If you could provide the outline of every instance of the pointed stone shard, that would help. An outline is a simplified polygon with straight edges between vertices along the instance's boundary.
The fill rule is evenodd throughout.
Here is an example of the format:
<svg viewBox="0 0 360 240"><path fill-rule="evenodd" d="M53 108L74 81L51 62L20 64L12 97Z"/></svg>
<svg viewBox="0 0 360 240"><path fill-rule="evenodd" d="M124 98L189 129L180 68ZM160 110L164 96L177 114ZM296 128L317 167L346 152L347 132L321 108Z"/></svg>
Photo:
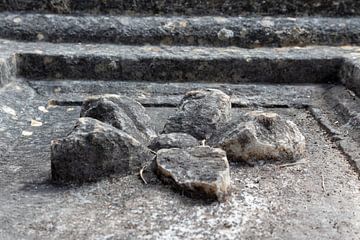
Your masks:
<svg viewBox="0 0 360 240"><path fill-rule="evenodd" d="M229 123L220 129L207 141L208 145L221 148L225 150L230 161L231 160L239 160L248 162L261 160L286 161L296 161L304 156L306 145L304 137L297 127L292 121L284 119L276 113L254 111L242 117L237 121Z"/></svg>
<svg viewBox="0 0 360 240"><path fill-rule="evenodd" d="M196 196L200 196L220 201L224 201L229 194L230 188L230 174L228 161L226 157L226 153L222 150L218 148L212 148L208 146L200 146L196 147L183 149L163 149L158 152L156 162L156 172L162 180L171 182L178 188L185 192Z"/></svg>
<svg viewBox="0 0 360 240"><path fill-rule="evenodd" d="M200 140L207 139L213 132L230 119L231 107L230 97L221 91L214 89L196 90L187 92L175 114L169 118L164 128L164 133L181 132L187 133Z"/></svg>
<svg viewBox="0 0 360 240"><path fill-rule="evenodd" d="M95 119L89 118L80 118L75 127L69 135L62 139L52 141L51 146L51 166L52 180L56 182L83 182L94 181L100 178L115 174L124 175L138 170L145 161L152 160L153 156L147 148L134 138L125 132L111 126Z"/></svg>
<svg viewBox="0 0 360 240"><path fill-rule="evenodd" d="M162 134L152 140L149 146L149 148L153 150L153 151L157 151L161 149L177 148L181 148L194 147L199 145L199 141L195 138L188 134L184 133L170 133L168 134Z"/></svg>
<svg viewBox="0 0 360 240"><path fill-rule="evenodd" d="M124 96L109 94L91 97L85 100L82 107L80 117L91 117L111 125L129 134L139 141L147 145L151 140L153 138L157 136L150 123L150 118L147 114L145 108L138 102L128 97Z"/></svg>

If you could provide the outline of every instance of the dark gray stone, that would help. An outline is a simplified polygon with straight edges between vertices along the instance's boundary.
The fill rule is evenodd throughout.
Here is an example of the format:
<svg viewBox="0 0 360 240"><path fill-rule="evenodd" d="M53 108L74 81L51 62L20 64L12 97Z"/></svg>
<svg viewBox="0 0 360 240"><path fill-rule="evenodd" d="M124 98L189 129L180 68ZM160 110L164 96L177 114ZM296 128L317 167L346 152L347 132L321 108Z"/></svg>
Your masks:
<svg viewBox="0 0 360 240"><path fill-rule="evenodd" d="M282 161L296 161L304 156L306 146L304 137L297 127L292 121L284 119L276 113L255 111L241 117L236 121L228 124L216 132L212 136L207 142L208 145L221 148L225 150L230 161L231 160L247 161L248 162L261 160Z"/></svg>
<svg viewBox="0 0 360 240"><path fill-rule="evenodd" d="M80 116L83 117L91 117L111 125L127 133L144 144L148 144L151 139L157 136L150 123L150 117L146 113L145 108L138 102L130 98L125 96L105 94L106 95L90 97L85 100L83 104Z"/></svg>
<svg viewBox="0 0 360 240"><path fill-rule="evenodd" d="M167 134L162 134L152 140L149 146L149 148L155 151L157 151L161 149L178 148L182 148L193 147L199 145L199 143L197 139L190 135L185 133L171 133Z"/></svg>
<svg viewBox="0 0 360 240"><path fill-rule="evenodd" d="M344 61L340 48L332 48L316 47L289 49L261 49L223 48L187 47L161 46L130 46L99 44L87 45L83 44L69 45L61 44L51 45L43 43L29 44L16 43L17 61L17 75L30 79L63 79L110 80L160 82L199 82L240 83L327 83L339 81L339 71ZM41 48L45 53L29 50L31 48ZM5 46L11 48L10 44Z"/></svg>
<svg viewBox="0 0 360 240"><path fill-rule="evenodd" d="M145 42L154 45L162 44L177 45L237 46L247 48L252 48L262 46L280 47L289 46L322 45L344 45L360 43L360 18L338 18L306 17L298 18L276 17L214 17L210 16L202 17L166 17L152 16L140 17L118 16L85 16L21 14L0 13L0 38L33 41L63 42L104 43L141 44Z"/></svg>
<svg viewBox="0 0 360 240"><path fill-rule="evenodd" d="M123 131L92 118L80 118L71 133L63 139L53 140L51 144L51 172L53 181L62 183L71 182L83 182L94 181L113 174L124 175L138 170L144 162L152 160L153 156L147 148L134 138Z"/></svg>
<svg viewBox="0 0 360 240"><path fill-rule="evenodd" d="M267 16L272 15L303 16L314 15L337 16L355 16L360 14L360 3L356 0L265 0L261 1L255 0L221 0L209 0L205 1L199 0L139 0L135 1L131 0L89 0L85 1L75 0L2 0L0 3L0 11L34 11L42 13L79 14L79 13L98 14L143 14L147 15L151 14L194 15L263 15Z"/></svg>
<svg viewBox="0 0 360 240"><path fill-rule="evenodd" d="M181 102L180 106L174 115L170 117L164 127L164 133L181 132L187 133L200 140L207 139L213 132L230 119L231 111L231 106L230 97L221 91L214 89L204 89L200 90L195 90L187 92Z"/></svg>
<svg viewBox="0 0 360 240"><path fill-rule="evenodd" d="M226 153L222 150L217 148L213 148L206 146L199 146L199 147L180 149L163 149L158 152L156 162L156 169L157 173L163 180L172 182L183 191L193 194L196 196L202 196L220 201L224 201L229 194L230 188L230 174L228 161L226 157Z"/></svg>

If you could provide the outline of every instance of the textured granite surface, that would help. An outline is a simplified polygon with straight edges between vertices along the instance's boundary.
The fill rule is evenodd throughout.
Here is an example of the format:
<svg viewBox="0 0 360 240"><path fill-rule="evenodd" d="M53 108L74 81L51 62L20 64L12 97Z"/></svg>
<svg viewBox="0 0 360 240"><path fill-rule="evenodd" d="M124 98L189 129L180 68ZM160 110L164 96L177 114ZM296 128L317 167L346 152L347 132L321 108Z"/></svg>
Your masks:
<svg viewBox="0 0 360 240"><path fill-rule="evenodd" d="M360 18L334 18L312 17L291 18L285 17L216 17L212 16L198 17L133 17L125 16L57 15L0 13L0 37L17 40L34 41L100 43L147 44L221 46L235 46L249 48L264 46L276 47L316 45L344 45L360 43ZM222 35L225 30L228 35Z"/></svg>
<svg viewBox="0 0 360 240"><path fill-rule="evenodd" d="M356 0L265 0L261 1L253 0L210 0L206 1L202 0L154 0L150 1L146 0L88 0L86 1L78 0L0 0L0 10L5 11L28 11L62 13L88 13L97 14L101 13L118 14L171 14L200 15L275 15L300 16L305 15L346 16L360 15L360 3Z"/></svg>

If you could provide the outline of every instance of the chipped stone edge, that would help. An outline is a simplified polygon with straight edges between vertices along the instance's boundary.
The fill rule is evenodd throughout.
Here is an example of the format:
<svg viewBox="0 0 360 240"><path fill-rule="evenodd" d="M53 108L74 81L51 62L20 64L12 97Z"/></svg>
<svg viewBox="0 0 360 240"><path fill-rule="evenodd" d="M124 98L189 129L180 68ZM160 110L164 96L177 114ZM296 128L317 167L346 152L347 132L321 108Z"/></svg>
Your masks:
<svg viewBox="0 0 360 240"><path fill-rule="evenodd" d="M225 171L218 172L220 176L210 185L207 183L202 181L198 181L191 183L188 181L183 182L180 184L175 183L178 182L171 173L161 166L159 162L158 157L156 157L155 160L156 168L156 172L158 176L162 179L166 178L170 180L175 186L180 187L184 187L190 192L194 192L194 186L203 185L208 185L208 188L206 188L204 193L207 194L211 192L210 189L216 189L215 194L214 199L215 199L220 202L225 202L230 195L231 193L231 186L227 187L222 184L220 184L220 189L215 187L216 183L220 183L226 181L231 182L230 176L230 172L225 170ZM226 165L228 169L230 168L229 163L226 157L222 158ZM159 155L159 152L164 151L164 152L169 150L171 149L162 149L160 150L159 150L157 155ZM213 148L219 150L223 151L222 149L218 148ZM223 190L224 194L220 191L221 190ZM208 195L211 196L213 195Z"/></svg>

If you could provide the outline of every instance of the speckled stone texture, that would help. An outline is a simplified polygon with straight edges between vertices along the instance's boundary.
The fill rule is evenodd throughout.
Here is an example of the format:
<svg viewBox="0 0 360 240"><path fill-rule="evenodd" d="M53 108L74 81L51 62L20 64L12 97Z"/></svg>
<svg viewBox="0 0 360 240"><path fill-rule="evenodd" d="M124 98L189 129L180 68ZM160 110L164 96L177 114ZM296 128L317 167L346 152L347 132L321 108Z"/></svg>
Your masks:
<svg viewBox="0 0 360 240"><path fill-rule="evenodd" d="M154 151L157 151L161 149L179 148L183 148L194 147L198 145L199 145L199 141L197 139L190 135L185 133L170 133L168 134L162 134L157 137L153 139L148 147Z"/></svg>
<svg viewBox="0 0 360 240"><path fill-rule="evenodd" d="M298 18L276 17L216 17L212 16L196 17L187 16L177 17L169 16L165 17L155 16L138 17L122 16L57 15L0 13L0 37L10 39L26 41L70 42L93 43L114 43L144 45L144 43L172 45L226 46L235 46L247 48L266 46L273 47L319 45L333 46L355 44L360 44L360 17L345 18L303 17Z"/></svg>
<svg viewBox="0 0 360 240"><path fill-rule="evenodd" d="M210 146L219 147L225 150L229 159L230 160L250 162L264 160L283 162L289 161L291 162L301 159L305 154L306 143L304 137L296 125L291 121L285 119L276 113L268 112L255 111L241 117L237 120L219 129L207 142Z"/></svg>
<svg viewBox="0 0 360 240"><path fill-rule="evenodd" d="M201 15L280 15L294 16L305 15L348 16L359 15L360 9L360 3L355 0L266 0L262 1L252 0L245 0L241 1L235 0L210 0L206 1L200 0L154 0L150 1L146 0L109 0L105 1L101 0L89 0L85 1L75 0L1 0L0 5L0 11L31 11L61 13L80 13L78 12L97 14L101 13L120 14L168 14Z"/></svg>
<svg viewBox="0 0 360 240"><path fill-rule="evenodd" d="M168 181L174 184L183 191L196 196L201 196L220 201L225 201L230 192L230 174L228 161L226 157L226 153L222 150L217 148L213 148L206 146L199 146L199 147L180 149L163 149L158 152L156 160L156 172L164 181Z"/></svg>
<svg viewBox="0 0 360 240"><path fill-rule="evenodd" d="M101 96L95 96L87 98L83 104L80 116L83 117L91 117L113 126L127 133L142 143L146 145L157 135L150 123L150 118L147 114L145 108L138 102L128 97L124 96L110 94L106 94Z"/></svg>
<svg viewBox="0 0 360 240"><path fill-rule="evenodd" d="M164 133L181 132L187 133L200 140L206 139L217 129L223 124L224 124L231 118L231 104L230 97L221 91L216 89L202 89L200 90L195 90L187 92L181 102L179 107L174 115L170 117L164 127Z"/></svg>
<svg viewBox="0 0 360 240"><path fill-rule="evenodd" d="M153 156L147 148L134 138L126 133L118 129L94 119L90 118L80 118L71 133L64 138L52 141L51 146L51 173L53 182L64 183L74 182L79 183L93 181L112 175L124 175L138 171L143 163L147 161L152 160Z"/></svg>

